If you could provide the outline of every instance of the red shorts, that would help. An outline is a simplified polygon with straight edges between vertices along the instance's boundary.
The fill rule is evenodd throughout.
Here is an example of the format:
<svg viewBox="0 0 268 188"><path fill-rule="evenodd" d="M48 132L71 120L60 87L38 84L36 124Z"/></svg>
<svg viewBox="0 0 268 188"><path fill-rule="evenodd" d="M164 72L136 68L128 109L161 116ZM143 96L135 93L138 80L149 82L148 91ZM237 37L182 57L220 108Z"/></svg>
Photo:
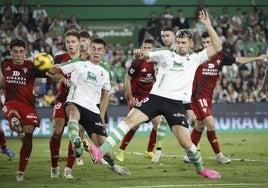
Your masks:
<svg viewBox="0 0 268 188"><path fill-rule="evenodd" d="M195 115L197 120L200 121L204 120L207 117L211 115L212 115L211 110L211 106L212 104L211 99L201 98L194 98L196 99L192 99L191 106L192 109Z"/></svg>
<svg viewBox="0 0 268 188"><path fill-rule="evenodd" d="M40 121L34 106L33 106L15 101L9 101L5 103L2 109L4 115L7 119L7 116L11 110L16 110L20 116L20 122L22 126L25 125L34 125L35 127L39 127L39 125Z"/></svg>
<svg viewBox="0 0 268 188"><path fill-rule="evenodd" d="M56 101L53 109L53 119L58 118L62 118L66 120L67 120L65 112L64 105L65 102L60 101Z"/></svg>

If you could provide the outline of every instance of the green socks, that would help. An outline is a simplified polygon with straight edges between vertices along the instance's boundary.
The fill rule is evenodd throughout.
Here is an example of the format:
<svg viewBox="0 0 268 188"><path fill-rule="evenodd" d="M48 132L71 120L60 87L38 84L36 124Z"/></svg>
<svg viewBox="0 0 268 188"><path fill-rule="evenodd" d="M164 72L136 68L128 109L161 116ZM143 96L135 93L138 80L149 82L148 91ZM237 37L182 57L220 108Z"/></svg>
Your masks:
<svg viewBox="0 0 268 188"><path fill-rule="evenodd" d="M123 121L121 122L120 122L118 126L110 133L106 140L102 145L100 148L103 154L104 154L111 150L112 148L113 147L122 140L129 130L130 130L127 124Z"/></svg>
<svg viewBox="0 0 268 188"><path fill-rule="evenodd" d="M185 149L185 151L188 157L193 163L197 171L199 171L203 169L202 160L200 153L194 144L191 145L193 146L189 147L191 148Z"/></svg>
<svg viewBox="0 0 268 188"><path fill-rule="evenodd" d="M68 128L68 136L71 142L73 143L75 139L75 138L79 137L79 130L78 121L74 120L69 120L67 124Z"/></svg>

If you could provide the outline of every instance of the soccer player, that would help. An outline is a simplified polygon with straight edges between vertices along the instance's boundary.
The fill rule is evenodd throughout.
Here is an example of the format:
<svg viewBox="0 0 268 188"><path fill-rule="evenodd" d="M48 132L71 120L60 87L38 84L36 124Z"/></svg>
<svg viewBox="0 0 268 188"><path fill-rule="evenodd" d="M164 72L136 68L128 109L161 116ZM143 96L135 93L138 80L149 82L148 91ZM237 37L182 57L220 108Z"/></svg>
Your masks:
<svg viewBox="0 0 268 188"><path fill-rule="evenodd" d="M100 66L101 61L106 52L106 44L104 40L100 39L95 39L91 41L89 60L78 59L64 63L60 65L56 65L52 68L52 72L56 74L60 72L71 75L69 80L63 76L61 81L66 85L70 87L68 95L65 104L65 112L68 119L68 136L73 146L75 156L80 157L83 152L82 140L79 134L79 129L78 124L82 125L90 138L95 137L100 145L104 142L107 137L107 133L100 115L100 110L106 111L106 109L98 108L96 104L100 104L101 108L105 102L106 103L111 86L109 74L104 68ZM114 161L115 158L111 150L103 157L108 163L108 168L113 171L121 175L129 175L129 171L123 167L116 165ZM89 148L85 149L89 151Z"/></svg>
<svg viewBox="0 0 268 188"><path fill-rule="evenodd" d="M197 148L191 141L190 133L186 116L182 101L189 101L192 93L192 86L193 76L197 67L206 60L213 56L222 49L220 41L215 31L211 25L211 22L208 13L203 10L199 12L199 19L210 35L213 45L197 53L191 52L192 38L192 33L188 30L180 30L176 33L178 45L177 51L170 49L163 49L152 51L146 51L139 49L134 50L135 59L148 59L149 62L153 61L158 63L158 71L154 85L148 97L138 104L129 112L127 116L110 134L104 143L101 147L97 147L92 144L90 146L91 153L96 162L100 161L103 155L119 142L130 129L140 125L140 123L147 121L158 115L163 115L166 119L174 135L179 143L184 149L189 158L192 160L198 174L204 177L211 178L220 178L221 176L218 172L203 167L201 156Z"/></svg>
<svg viewBox="0 0 268 188"><path fill-rule="evenodd" d="M4 87L4 91L5 101L2 110L4 115L8 121L10 129L18 133L18 136L22 139L22 143L20 151L19 165L17 170L16 177L17 181L24 181L24 173L32 151L32 139L33 133L36 127L39 127L39 119L36 111L34 105L34 97L32 92L35 78L40 77L46 77L45 72L41 72L34 67L31 61L25 60L26 54L26 44L23 40L17 39L13 39L10 43L10 47L11 59L7 58L2 61L1 67L2 73L0 76L0 88Z"/></svg>
<svg viewBox="0 0 268 188"><path fill-rule="evenodd" d="M80 36L80 56L84 58L88 58L89 56L89 47L91 42L89 33L87 31L83 30L82 30L79 32ZM79 135L83 141L84 138L84 134L85 130L84 130L83 126L79 125ZM82 165L84 164L83 160L83 156L80 157L76 159L77 165Z"/></svg>
<svg viewBox="0 0 268 188"><path fill-rule="evenodd" d="M88 58L89 60L90 56L90 42L91 44L90 36L88 32L84 30L82 30L78 33L80 33L80 47L81 55L79 55L85 59ZM103 124L106 130L106 125L108 122L107 108L109 103L109 97L107 96L105 96L106 97L103 97L107 100L102 102L102 106L99 105L101 104L96 105L100 108L100 113ZM104 69L108 71L110 79L110 81L112 80L110 71L105 61L105 58L103 57L100 64ZM79 136L80 136L82 140L84 140L84 136L85 130L83 126L79 125ZM79 165L83 165L83 159L84 158L80 157L78 158L77 159L77 164ZM99 145L98 144L97 138L93 137L92 136L92 140L95 145ZM104 164L107 164L107 162L103 159L100 161ZM103 94L107 94L109 93L105 93ZM86 139L85 142L87 142Z"/></svg>
<svg viewBox="0 0 268 188"><path fill-rule="evenodd" d="M140 102L147 97L151 90L155 80L156 64L154 63L147 63L146 60L134 60L131 65L126 76L126 80L125 83L126 87L127 99L129 109L133 108L136 104ZM158 116L152 120L153 127L151 131L147 148L145 152L145 157L151 159L153 156L153 151L156 140L156 133L157 127L160 121L161 116ZM116 158L119 161L124 162L125 150L128 145L133 137L138 127L135 127L128 132L123 139L120 148L119 152ZM152 39L145 39L142 45L142 49L147 50L151 50L155 49L155 41Z"/></svg>
<svg viewBox="0 0 268 188"><path fill-rule="evenodd" d="M265 59L268 55L263 54L257 57L232 57L228 54L222 51L221 51L204 63L199 66L196 71L193 83L192 95L191 100L191 106L193 110L196 115L197 119L194 129L192 130L191 137L193 144L197 145L202 135L203 130L206 128L207 138L216 156L218 163L223 164L227 164L231 162L231 160L223 155L221 151L215 129L215 124L213 116L211 110L212 102L212 98L213 92L217 82L222 66L226 65L230 66L233 62L234 63L244 64L252 61L261 60ZM202 35L202 42L204 47L207 48L212 45L211 39L208 33L204 32ZM184 158L184 162L191 162L186 155Z"/></svg>
<svg viewBox="0 0 268 188"><path fill-rule="evenodd" d="M67 96L69 92L69 88L62 83L63 82L58 82L57 89L57 95L55 101L53 112L53 123L54 125L53 134L50 139L51 166L51 178L59 178L59 166L58 162L59 158L60 144L62 136L63 131L67 121L64 109L64 105ZM79 57L80 53L80 35L78 31L70 30L65 33L65 43L67 51L66 53L61 54L54 57L54 64L60 64ZM71 175L71 170L75 161L72 143L70 141L68 147L68 152L67 163L65 168L63 172L63 177L69 179L73 178L72 173ZM64 75L68 78L69 78L69 75Z"/></svg>
<svg viewBox="0 0 268 188"><path fill-rule="evenodd" d="M167 123L164 117L163 116L160 123L158 126L156 140L156 150L154 155L151 161L154 162L158 162L161 156L162 152L162 146L164 138L166 134ZM161 31L161 38L164 45L166 47L176 50L177 46L175 38L176 38L173 28L169 27L164 27ZM184 101L183 104L185 110L187 114L188 120L190 123L190 125L194 124L195 120L195 115L192 110L190 106L190 102L188 101Z"/></svg>
<svg viewBox="0 0 268 188"><path fill-rule="evenodd" d="M14 152L7 148L6 143L6 139L4 131L1 125L0 127L0 145L1 149L0 153L1 151L2 153L7 155L10 159L12 159L16 157L16 154Z"/></svg>

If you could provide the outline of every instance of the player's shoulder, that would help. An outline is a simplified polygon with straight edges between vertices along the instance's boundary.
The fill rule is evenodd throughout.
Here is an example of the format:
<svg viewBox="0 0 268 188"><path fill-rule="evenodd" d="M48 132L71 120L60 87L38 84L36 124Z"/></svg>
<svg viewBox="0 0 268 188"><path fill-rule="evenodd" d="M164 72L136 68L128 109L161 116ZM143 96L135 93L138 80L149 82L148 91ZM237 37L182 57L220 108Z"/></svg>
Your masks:
<svg viewBox="0 0 268 188"><path fill-rule="evenodd" d="M54 57L54 60L55 64L59 64L67 61L71 59L70 54L66 52L65 53L59 54Z"/></svg>
<svg viewBox="0 0 268 188"><path fill-rule="evenodd" d="M13 62L12 58L4 58L1 62L1 64L6 63L7 64L8 63L12 63Z"/></svg>
<svg viewBox="0 0 268 188"><path fill-rule="evenodd" d="M4 64L13 64L14 60L11 58L6 58L1 61L1 65ZM27 59L25 59L24 62L25 65L29 65L28 64L32 65L32 61Z"/></svg>
<svg viewBox="0 0 268 188"><path fill-rule="evenodd" d="M164 47L156 48L151 51L154 52L163 52L167 53L172 52L177 52L173 49L165 46Z"/></svg>

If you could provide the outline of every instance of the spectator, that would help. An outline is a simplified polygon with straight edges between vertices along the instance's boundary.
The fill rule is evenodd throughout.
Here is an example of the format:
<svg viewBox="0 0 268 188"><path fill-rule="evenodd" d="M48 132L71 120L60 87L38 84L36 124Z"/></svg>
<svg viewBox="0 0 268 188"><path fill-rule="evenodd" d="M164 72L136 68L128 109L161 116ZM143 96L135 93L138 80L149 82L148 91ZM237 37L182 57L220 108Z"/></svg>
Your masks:
<svg viewBox="0 0 268 188"><path fill-rule="evenodd" d="M39 53L39 51L35 49L32 43L29 43L27 47L26 58L27 59L33 60L35 56Z"/></svg>
<svg viewBox="0 0 268 188"><path fill-rule="evenodd" d="M44 96L44 100L46 103L46 105L47 107L55 105L54 104L55 96L52 90L53 89L48 89L46 94Z"/></svg>
<svg viewBox="0 0 268 188"><path fill-rule="evenodd" d="M156 12L152 11L154 12L151 12L151 18L147 21L147 25L146 29L151 36L156 40L157 40L161 37L159 36L160 34L161 27L160 25L161 23L157 17Z"/></svg>
<svg viewBox="0 0 268 188"><path fill-rule="evenodd" d="M118 99L120 105L121 104L127 104L126 100L126 96L125 91L124 84L120 82L121 83L116 84L118 85L118 90L114 93L116 94L114 94L117 99Z"/></svg>
<svg viewBox="0 0 268 188"><path fill-rule="evenodd" d="M30 43L35 43L36 39L37 41L37 36L35 31L32 29L27 33L27 41Z"/></svg>
<svg viewBox="0 0 268 188"><path fill-rule="evenodd" d="M27 36L28 32L27 27L21 22L23 21L18 21L18 22L15 28L14 29L13 34L14 38L23 39L24 36Z"/></svg>
<svg viewBox="0 0 268 188"><path fill-rule="evenodd" d="M57 21L59 26L63 28L64 30L65 31L67 27L67 20L65 18L63 11L60 11L58 15Z"/></svg>
<svg viewBox="0 0 268 188"><path fill-rule="evenodd" d="M36 23L40 20L45 21L45 20L48 16L46 9L45 10L39 2L38 4L37 2L36 7L33 12L32 18L34 19Z"/></svg>
<svg viewBox="0 0 268 188"><path fill-rule="evenodd" d="M256 41L253 36L247 36L249 37L245 40L244 47L244 51L245 55L248 51L251 51L252 52L252 56L257 56L259 54L259 50L258 45Z"/></svg>
<svg viewBox="0 0 268 188"><path fill-rule="evenodd" d="M0 14L4 15L5 17L5 19L10 19L12 24L15 24L16 20L16 15L18 12L17 8L12 4L12 0L5 0L5 1L2 7L1 6ZM7 22L2 22L5 23Z"/></svg>
<svg viewBox="0 0 268 188"><path fill-rule="evenodd" d="M25 16L23 15L28 15L26 16L31 18L32 16L31 8L30 7L26 2L26 0L20 0L20 2L18 6L17 5L18 15L17 19L20 20Z"/></svg>
<svg viewBox="0 0 268 188"><path fill-rule="evenodd" d="M173 20L173 22L172 26L175 27L175 26L179 28L180 29L188 29L190 28L190 24L188 18L187 19L184 15L184 13L182 9L178 9L177 14L177 18L176 16Z"/></svg>
<svg viewBox="0 0 268 188"><path fill-rule="evenodd" d="M168 20L173 20L174 18L174 16L171 10L171 7L168 5L166 6L165 7L164 17L167 23Z"/></svg>
<svg viewBox="0 0 268 188"><path fill-rule="evenodd" d="M68 21L67 25L70 25L71 26L70 30L72 28L76 30L81 30L81 26L80 26L76 17L77 16L72 15L74 16L71 16L70 20Z"/></svg>
<svg viewBox="0 0 268 188"><path fill-rule="evenodd" d="M6 48L3 42L3 39L0 35L0 50L1 54L5 53L6 52Z"/></svg>

